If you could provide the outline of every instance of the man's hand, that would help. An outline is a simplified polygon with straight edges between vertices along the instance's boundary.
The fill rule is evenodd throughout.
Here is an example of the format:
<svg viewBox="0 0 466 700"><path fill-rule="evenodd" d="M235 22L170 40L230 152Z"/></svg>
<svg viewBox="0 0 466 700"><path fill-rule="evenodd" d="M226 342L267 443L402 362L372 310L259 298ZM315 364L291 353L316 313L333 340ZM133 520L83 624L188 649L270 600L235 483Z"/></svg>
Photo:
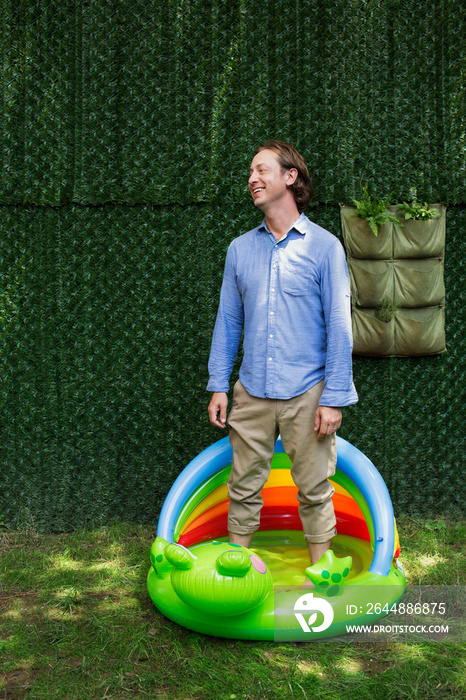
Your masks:
<svg viewBox="0 0 466 700"><path fill-rule="evenodd" d="M228 401L227 393L222 392L214 392L208 407L209 419L212 425L221 428L225 428L226 424Z"/></svg>
<svg viewBox="0 0 466 700"><path fill-rule="evenodd" d="M342 420L342 412L341 408L319 406L316 412L314 430L318 432L317 439L321 440L334 433L340 428Z"/></svg>

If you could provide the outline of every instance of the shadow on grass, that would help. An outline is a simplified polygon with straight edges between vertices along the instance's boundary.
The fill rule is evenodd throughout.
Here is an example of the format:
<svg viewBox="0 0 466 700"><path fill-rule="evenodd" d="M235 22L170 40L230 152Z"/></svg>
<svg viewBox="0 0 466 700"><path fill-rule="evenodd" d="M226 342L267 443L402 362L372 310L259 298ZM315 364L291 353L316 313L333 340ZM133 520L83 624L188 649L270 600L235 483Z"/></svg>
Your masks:
<svg viewBox="0 0 466 700"><path fill-rule="evenodd" d="M127 698L174 698L182 700L247 700L295 698L331 699L345 697L361 700L457 698L464 694L464 647L444 643L406 644L394 643L349 643L339 639L310 643L273 644L207 637L187 630L164 618L151 603L146 588L149 549L154 535L153 529L126 524L67 535L1 534L0 647L4 669L0 675L0 697L9 700L57 698L61 700L99 700ZM431 531L414 520L401 523L400 536L407 544L404 563L416 576L419 557L434 557L426 580L435 582L439 567L456 581L458 571L464 571L464 526L458 525Z"/></svg>

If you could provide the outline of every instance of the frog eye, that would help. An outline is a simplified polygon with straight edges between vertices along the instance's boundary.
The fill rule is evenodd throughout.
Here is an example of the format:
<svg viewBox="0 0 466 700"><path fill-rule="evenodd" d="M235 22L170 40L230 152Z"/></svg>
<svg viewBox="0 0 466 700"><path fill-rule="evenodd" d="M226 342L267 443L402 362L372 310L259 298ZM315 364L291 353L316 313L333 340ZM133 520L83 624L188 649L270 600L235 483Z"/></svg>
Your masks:
<svg viewBox="0 0 466 700"><path fill-rule="evenodd" d="M188 570L192 568L196 559L197 559L189 550L179 545L173 544L169 544L165 549L165 555L169 562L176 568L182 570Z"/></svg>
<svg viewBox="0 0 466 700"><path fill-rule="evenodd" d="M216 561L216 566L217 570L221 575L237 577L242 577L246 575L251 567L251 562L248 554L243 550L237 550L235 551L229 551L225 552L218 557Z"/></svg>

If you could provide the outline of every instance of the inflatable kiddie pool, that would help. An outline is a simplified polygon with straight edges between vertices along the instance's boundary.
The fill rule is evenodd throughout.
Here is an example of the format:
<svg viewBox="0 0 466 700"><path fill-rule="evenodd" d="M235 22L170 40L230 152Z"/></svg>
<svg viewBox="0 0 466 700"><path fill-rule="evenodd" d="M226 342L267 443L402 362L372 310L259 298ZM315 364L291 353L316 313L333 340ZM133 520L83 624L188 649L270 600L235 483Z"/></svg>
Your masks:
<svg viewBox="0 0 466 700"><path fill-rule="evenodd" d="M278 438L269 478L262 492L264 503L259 531L255 535L250 549L228 543L227 521L228 503L227 482L231 468L232 450L228 438L216 442L193 459L175 481L165 501L159 520L156 539L151 548L151 566L148 576L148 591L156 607L169 619L192 630L215 636L243 639L286 641L307 641L349 633L349 626L370 625L385 615L402 596L405 584L403 569L397 559L400 549L391 501L383 478L367 457L347 441L337 436L337 469L331 481L335 489L333 501L337 522L337 535L332 542L332 550L316 565L310 568L307 545L304 540L298 512L297 489L290 476L290 462ZM315 587L302 588L306 578L304 571Z"/></svg>

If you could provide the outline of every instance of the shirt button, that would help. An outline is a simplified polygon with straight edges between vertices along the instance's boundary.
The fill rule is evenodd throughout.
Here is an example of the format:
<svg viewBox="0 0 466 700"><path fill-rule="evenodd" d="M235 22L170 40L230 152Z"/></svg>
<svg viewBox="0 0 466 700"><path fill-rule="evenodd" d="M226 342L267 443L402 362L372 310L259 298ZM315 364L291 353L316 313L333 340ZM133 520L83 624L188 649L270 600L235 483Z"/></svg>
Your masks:
<svg viewBox="0 0 466 700"><path fill-rule="evenodd" d="M268 361L272 361L272 357L267 358L270 360Z"/></svg>
<svg viewBox="0 0 466 700"><path fill-rule="evenodd" d="M272 333L269 337L270 337L272 340L274 336L273 335Z"/></svg>
<svg viewBox="0 0 466 700"><path fill-rule="evenodd" d="M274 314L273 310L271 313L270 311L270 315L273 316Z"/></svg>
<svg viewBox="0 0 466 700"><path fill-rule="evenodd" d="M272 288L271 291L272 293L275 292L275 288Z"/></svg>

